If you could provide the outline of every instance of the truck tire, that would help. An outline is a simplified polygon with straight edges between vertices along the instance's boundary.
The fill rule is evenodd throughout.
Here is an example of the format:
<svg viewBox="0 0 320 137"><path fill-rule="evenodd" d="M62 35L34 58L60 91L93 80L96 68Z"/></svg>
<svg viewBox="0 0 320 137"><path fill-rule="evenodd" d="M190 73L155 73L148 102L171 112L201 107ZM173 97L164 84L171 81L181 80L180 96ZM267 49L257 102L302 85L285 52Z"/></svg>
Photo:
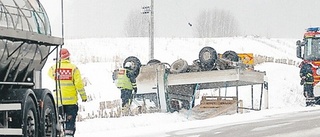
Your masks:
<svg viewBox="0 0 320 137"><path fill-rule="evenodd" d="M36 96L37 100L39 100L40 107L39 108L39 116L40 120L39 131L39 135L43 137L48 136L52 137L56 137L58 132L56 126L57 128L57 121L58 123L57 116L58 114L55 108L54 100L50 90L46 89L34 89L34 92Z"/></svg>
<svg viewBox="0 0 320 137"><path fill-rule="evenodd" d="M226 51L222 54L222 58L225 59L235 62L238 62L239 61L239 57L237 53L235 51L229 50L230 51Z"/></svg>
<svg viewBox="0 0 320 137"><path fill-rule="evenodd" d="M201 69L206 71L211 70L214 68L215 64L215 63L217 59L218 58L217 53L215 49L211 47L205 47L200 50L199 55L200 65Z"/></svg>
<svg viewBox="0 0 320 137"><path fill-rule="evenodd" d="M22 109L23 113L22 124L23 122L22 128L23 136L26 137L38 137L39 129L39 120L38 113L35 102L33 100L30 96L28 96L25 101L23 105L22 103L23 108Z"/></svg>
<svg viewBox="0 0 320 137"><path fill-rule="evenodd" d="M151 59L153 60L148 61L147 65L152 65L157 64L162 62L156 59Z"/></svg>
<svg viewBox="0 0 320 137"><path fill-rule="evenodd" d="M126 58L123 63L123 66L125 66L126 62L131 62L133 65L133 70L136 78L139 74L140 68L141 67L141 63L139 59L137 57L133 56L130 56Z"/></svg>
<svg viewBox="0 0 320 137"><path fill-rule="evenodd" d="M186 60L181 59L177 59L179 60L174 61L171 66L170 68L170 72L173 73L182 73L186 72L187 68L188 68L188 64Z"/></svg>
<svg viewBox="0 0 320 137"><path fill-rule="evenodd" d="M57 136L56 125L57 127L57 117L54 104L52 98L47 95L46 95L43 101L43 108L41 114L41 118L42 124L40 125L41 127L40 129L42 130L43 136L49 136L53 137Z"/></svg>
<svg viewBox="0 0 320 137"><path fill-rule="evenodd" d="M37 98L38 101L39 99L39 104L41 105L39 108L40 116L39 114L40 119L39 132L39 136L45 137L46 136L54 137L57 136L57 125L58 119L57 121L58 113L55 108L53 96L51 93L51 91L47 89L34 89L34 92Z"/></svg>

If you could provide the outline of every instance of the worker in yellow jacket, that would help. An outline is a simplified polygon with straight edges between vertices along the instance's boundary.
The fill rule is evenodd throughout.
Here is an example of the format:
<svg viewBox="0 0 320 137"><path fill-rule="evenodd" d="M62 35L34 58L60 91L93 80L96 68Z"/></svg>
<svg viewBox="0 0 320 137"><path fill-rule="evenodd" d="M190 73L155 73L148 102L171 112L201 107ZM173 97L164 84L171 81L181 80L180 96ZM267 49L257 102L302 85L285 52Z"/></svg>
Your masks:
<svg viewBox="0 0 320 137"><path fill-rule="evenodd" d="M67 136L73 137L75 132L75 126L76 118L78 111L78 94L80 94L80 96L83 102L87 102L87 97L82 80L80 71L79 70L76 65L72 64L70 61L70 54L68 50L64 48L63 47L60 51L60 59L57 64L54 65L49 69L48 74L53 80L56 80L58 86L57 87L57 99L56 101L59 106L59 112L61 115L66 117L65 125L64 130L64 134Z"/></svg>
<svg viewBox="0 0 320 137"><path fill-rule="evenodd" d="M133 95L137 93L137 88L135 76L133 71L132 68L133 67L132 62L126 62L124 68L119 69L118 72L117 77L117 81L116 86L121 90L122 108L122 113L128 113L129 110L128 110L131 104L133 97ZM125 114L123 115L127 115L129 114Z"/></svg>

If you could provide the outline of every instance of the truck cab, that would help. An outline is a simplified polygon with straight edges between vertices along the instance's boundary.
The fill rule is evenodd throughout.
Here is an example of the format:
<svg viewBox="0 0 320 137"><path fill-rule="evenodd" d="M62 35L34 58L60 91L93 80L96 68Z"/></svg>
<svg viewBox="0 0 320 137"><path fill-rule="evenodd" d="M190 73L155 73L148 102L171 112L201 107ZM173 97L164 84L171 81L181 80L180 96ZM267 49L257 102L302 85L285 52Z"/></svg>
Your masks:
<svg viewBox="0 0 320 137"><path fill-rule="evenodd" d="M303 67L303 65L309 65L313 66L311 68L313 72L314 82L314 94L316 98L316 101L319 97L320 99L320 82L319 84L320 78L320 67L319 69L320 63L320 27L310 27L312 28L308 28L304 34L303 39L302 41L298 40L296 43L297 47L296 52L297 50L297 57L303 60L300 65L300 67Z"/></svg>

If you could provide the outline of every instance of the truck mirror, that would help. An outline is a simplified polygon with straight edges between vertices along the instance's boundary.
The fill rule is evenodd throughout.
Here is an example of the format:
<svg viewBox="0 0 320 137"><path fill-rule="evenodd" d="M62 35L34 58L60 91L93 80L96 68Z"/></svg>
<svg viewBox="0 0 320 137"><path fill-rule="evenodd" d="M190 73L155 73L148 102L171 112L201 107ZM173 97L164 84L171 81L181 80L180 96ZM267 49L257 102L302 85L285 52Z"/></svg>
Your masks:
<svg viewBox="0 0 320 137"><path fill-rule="evenodd" d="M297 57L302 59L301 52L301 46L299 44L296 48L296 55Z"/></svg>
<svg viewBox="0 0 320 137"><path fill-rule="evenodd" d="M297 42L296 40L296 45L299 46L301 45L301 41L299 39Z"/></svg>

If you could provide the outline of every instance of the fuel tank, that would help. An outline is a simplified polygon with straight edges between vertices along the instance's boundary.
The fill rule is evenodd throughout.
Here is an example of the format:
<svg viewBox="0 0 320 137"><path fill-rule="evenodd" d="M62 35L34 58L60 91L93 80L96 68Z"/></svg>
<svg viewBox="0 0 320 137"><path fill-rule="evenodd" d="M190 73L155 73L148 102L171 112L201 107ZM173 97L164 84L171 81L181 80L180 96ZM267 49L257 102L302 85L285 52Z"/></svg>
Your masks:
<svg viewBox="0 0 320 137"><path fill-rule="evenodd" d="M60 39L55 38L51 36L51 30L49 20L47 14L44 9L39 0L0 0L0 82L32 82L33 80L32 73L35 71L40 71L46 63L47 58L50 53L50 48L53 45L59 45L62 43Z"/></svg>

